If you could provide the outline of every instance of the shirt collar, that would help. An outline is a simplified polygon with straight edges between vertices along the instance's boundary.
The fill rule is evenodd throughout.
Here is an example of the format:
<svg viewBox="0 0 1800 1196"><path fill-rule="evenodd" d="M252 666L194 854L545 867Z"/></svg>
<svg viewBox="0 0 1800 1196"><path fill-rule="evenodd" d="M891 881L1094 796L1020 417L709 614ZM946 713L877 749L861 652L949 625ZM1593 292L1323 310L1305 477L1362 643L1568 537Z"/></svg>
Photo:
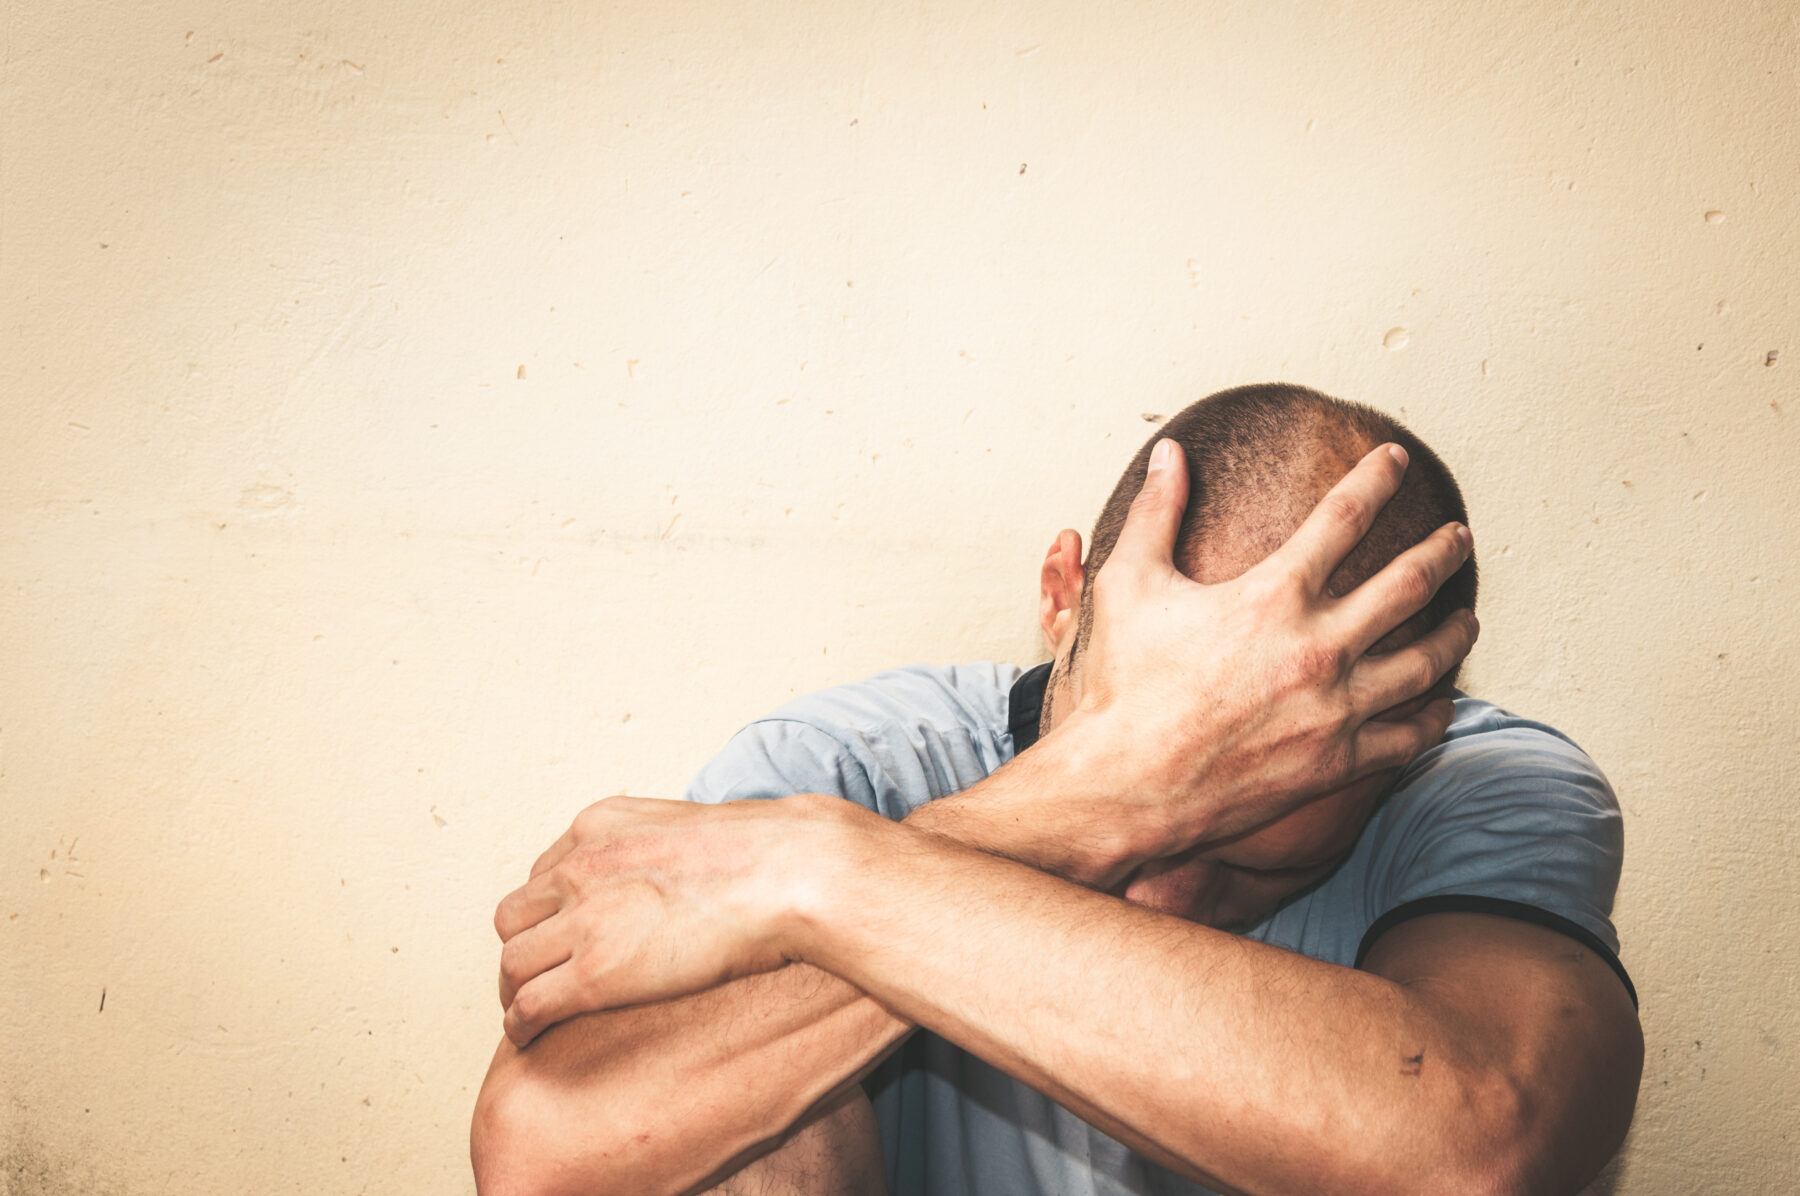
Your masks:
<svg viewBox="0 0 1800 1196"><path fill-rule="evenodd" d="M1052 664L1044 663L1024 671L1015 682L1010 691L1008 727L1013 739L1015 755L1027 749L1037 741L1045 694Z"/></svg>

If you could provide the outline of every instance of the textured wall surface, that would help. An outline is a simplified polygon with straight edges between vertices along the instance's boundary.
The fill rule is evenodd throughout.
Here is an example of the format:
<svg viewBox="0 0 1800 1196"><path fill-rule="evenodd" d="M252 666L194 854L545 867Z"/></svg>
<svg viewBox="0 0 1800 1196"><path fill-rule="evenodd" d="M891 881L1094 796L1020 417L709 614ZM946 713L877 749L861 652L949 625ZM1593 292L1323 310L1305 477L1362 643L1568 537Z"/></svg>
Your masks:
<svg viewBox="0 0 1800 1196"><path fill-rule="evenodd" d="M465 1122L499 1027L490 909L585 801L615 790L668 796L732 729L791 694L902 662L1034 657L1035 565L1059 526L1085 526L1148 422L1219 386L1282 377L1394 410L1446 456L1468 491L1487 584L1472 690L1566 728L1612 774L1627 814L1628 857L1617 917L1642 998L1649 1053L1636 1126L1606 1192L1788 1192L1800 1163L1800 822L1794 814L1800 393L1800 29L1791 0L1514 5L789 3L9 3L0 26L0 1192L27 1193L466 1193Z"/></svg>

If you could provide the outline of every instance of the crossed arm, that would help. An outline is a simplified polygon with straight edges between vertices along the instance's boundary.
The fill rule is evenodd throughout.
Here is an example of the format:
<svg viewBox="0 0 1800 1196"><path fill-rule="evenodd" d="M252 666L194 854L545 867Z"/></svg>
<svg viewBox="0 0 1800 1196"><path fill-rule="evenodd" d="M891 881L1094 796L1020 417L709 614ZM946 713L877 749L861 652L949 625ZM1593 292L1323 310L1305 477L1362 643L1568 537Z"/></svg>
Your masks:
<svg viewBox="0 0 1800 1196"><path fill-rule="evenodd" d="M781 1148L724 1190L755 1194L758 1171L788 1192L879 1192L879 1157L857 1081L918 1024L963 1045L1162 1165L1226 1192L1574 1192L1612 1155L1630 1119L1642 1049L1634 1010L1614 974L1588 950L1550 930L1481 915L1435 915L1400 925L1379 941L1363 972L1326 964L1135 906L913 826L891 824L834 800L757 804L774 873L808 878L769 900L791 945L809 960L668 1003L585 1016L555 1027L526 1052L501 1044L477 1120L477 1171L484 1193L701 1191L772 1148Z"/></svg>
<svg viewBox="0 0 1800 1196"><path fill-rule="evenodd" d="M472 1149L484 1193L700 1191L779 1147L731 1190L755 1192L758 1174L793 1191L880 1191L859 1079L916 1025L926 1026L1010 1072L1160 1163L1224 1190L1574 1190L1607 1158L1628 1124L1642 1052L1635 1018L1615 977L1586 950L1551 932L1475 915L1425 917L1389 932L1361 972L1312 961L1095 893L1146 861L1257 826L1347 778L1405 760L1441 735L1449 713L1437 705L1381 728L1366 720L1423 690L1466 650L1474 628L1460 623L1380 661L1361 655L1380 633L1416 608L1462 555L1429 540L1355 594L1327 602L1321 584L1398 479L1367 461L1247 589L1185 588L1166 561L1186 478L1167 463L1151 475L1099 588L1086 710L982 785L897 825L819 797L708 808L616 799L590 808L500 911L509 1035L523 1043L572 1012L524 1051L502 1043L478 1106ZM1195 675L1223 679L1205 710L1194 711ZM1141 742L1169 746L1146 772ZM1170 644L1214 655L1171 660Z"/></svg>

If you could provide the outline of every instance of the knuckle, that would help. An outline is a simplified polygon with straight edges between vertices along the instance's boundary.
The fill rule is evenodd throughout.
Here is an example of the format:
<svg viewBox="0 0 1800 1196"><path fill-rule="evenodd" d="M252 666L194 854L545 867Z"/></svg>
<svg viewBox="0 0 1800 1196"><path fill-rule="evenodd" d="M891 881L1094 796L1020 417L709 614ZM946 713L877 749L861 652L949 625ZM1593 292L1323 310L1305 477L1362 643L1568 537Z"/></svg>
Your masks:
<svg viewBox="0 0 1800 1196"><path fill-rule="evenodd" d="M1390 739L1376 760L1371 761L1379 766L1398 766L1410 761L1422 751L1424 746L1421 735L1410 727Z"/></svg>
<svg viewBox="0 0 1800 1196"><path fill-rule="evenodd" d="M1410 604L1421 606L1429 602L1435 591L1435 578L1425 567L1416 562L1407 562L1399 568L1395 580L1396 590L1400 597Z"/></svg>
<svg viewBox="0 0 1800 1196"><path fill-rule="evenodd" d="M579 988L585 993L592 993L598 991L602 984L606 973L603 952L597 949L592 936L588 936L583 950L577 953L572 962Z"/></svg>
<svg viewBox="0 0 1800 1196"><path fill-rule="evenodd" d="M1160 480L1149 480L1142 485L1131 503L1132 507L1154 508L1161 505L1168 497L1168 488Z"/></svg>
<svg viewBox="0 0 1800 1196"><path fill-rule="evenodd" d="M1299 681L1309 686L1339 678L1344 671L1347 655L1344 649L1337 645L1321 642L1312 642L1301 646L1294 656L1294 670Z"/></svg>
<svg viewBox="0 0 1800 1196"><path fill-rule="evenodd" d="M1298 568L1277 573L1262 581L1262 590L1254 596L1259 602L1275 611L1290 615L1294 612L1310 610L1315 601L1311 585L1305 572Z"/></svg>
<svg viewBox="0 0 1800 1196"><path fill-rule="evenodd" d="M1101 569L1092 581L1095 609L1105 609L1125 601L1127 595L1141 584L1141 574L1136 562L1129 558L1116 555L1107 560L1105 568Z"/></svg>
<svg viewBox="0 0 1800 1196"><path fill-rule="evenodd" d="M1327 495L1320 505L1320 513L1326 520L1340 527L1360 531L1364 524L1364 511L1363 504L1353 497L1340 493Z"/></svg>
<svg viewBox="0 0 1800 1196"><path fill-rule="evenodd" d="M1279 567L1271 569L1252 569L1238 576L1236 583L1242 590L1246 603L1260 609L1277 600L1286 600L1303 594L1305 589L1304 574L1299 567L1284 558L1279 563Z"/></svg>

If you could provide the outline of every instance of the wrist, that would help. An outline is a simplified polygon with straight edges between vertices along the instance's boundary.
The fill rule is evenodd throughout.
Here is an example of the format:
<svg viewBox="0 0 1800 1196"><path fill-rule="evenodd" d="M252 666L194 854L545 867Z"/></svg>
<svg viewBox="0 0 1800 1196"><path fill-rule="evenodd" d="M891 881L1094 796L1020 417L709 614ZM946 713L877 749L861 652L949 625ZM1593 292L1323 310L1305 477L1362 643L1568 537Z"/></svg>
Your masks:
<svg viewBox="0 0 1800 1196"><path fill-rule="evenodd" d="M1177 779L1195 772L1194 760L1170 761L1161 746L1148 742L1141 729L1121 724L1117 711L1073 711L1033 749L1030 757L1048 785L1080 802L1087 814L1085 848L1090 867L1122 875L1150 860L1177 854L1207 834L1192 807L1193 785Z"/></svg>
<svg viewBox="0 0 1800 1196"><path fill-rule="evenodd" d="M785 816L775 847L759 861L764 912L770 935L784 958L791 962L817 962L822 936L828 934L833 914L849 900L842 890L876 854L869 840L886 828L898 828L882 817L841 798L817 794L799 794L775 801Z"/></svg>
<svg viewBox="0 0 1800 1196"><path fill-rule="evenodd" d="M1106 750L1094 727L1064 726L969 790L925 805L908 817L905 825L948 838L990 854L1003 856L1092 888L1110 889L1144 861L1162 854L1166 836L1160 824L1161 803L1141 801L1142 789L1119 754Z"/></svg>

